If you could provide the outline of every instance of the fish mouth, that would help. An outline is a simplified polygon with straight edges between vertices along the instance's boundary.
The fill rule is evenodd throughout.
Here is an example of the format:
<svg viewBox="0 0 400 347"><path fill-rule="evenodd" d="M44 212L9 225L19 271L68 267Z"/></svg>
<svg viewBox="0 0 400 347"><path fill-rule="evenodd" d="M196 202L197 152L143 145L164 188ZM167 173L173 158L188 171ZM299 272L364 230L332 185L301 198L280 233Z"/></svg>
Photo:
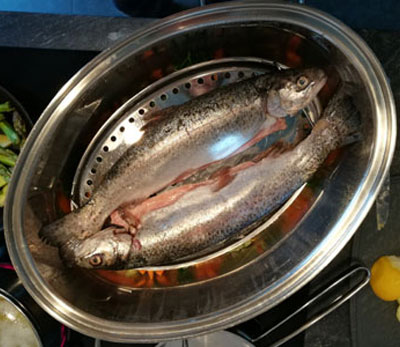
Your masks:
<svg viewBox="0 0 400 347"><path fill-rule="evenodd" d="M311 93L310 96L312 98L316 96L324 86L326 83L328 78L324 70L319 68L314 71L312 81L306 88L305 91L307 93Z"/></svg>
<svg viewBox="0 0 400 347"><path fill-rule="evenodd" d="M59 248L59 255L64 264L68 267L72 267L76 266L76 255L75 251L77 246L78 246L78 241L76 240L71 240L60 247Z"/></svg>
<svg viewBox="0 0 400 347"><path fill-rule="evenodd" d="M316 94L318 94L321 89L323 88L326 83L328 79L328 77L325 72L321 69L318 69L317 71L317 75L318 75L314 82L317 85L313 88L316 88L317 90Z"/></svg>

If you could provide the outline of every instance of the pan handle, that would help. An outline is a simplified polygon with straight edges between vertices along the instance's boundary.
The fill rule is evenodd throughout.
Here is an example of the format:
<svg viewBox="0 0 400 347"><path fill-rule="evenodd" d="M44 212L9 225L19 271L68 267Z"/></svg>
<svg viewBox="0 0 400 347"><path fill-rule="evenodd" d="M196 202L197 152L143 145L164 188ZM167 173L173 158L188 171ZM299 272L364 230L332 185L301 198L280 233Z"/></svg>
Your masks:
<svg viewBox="0 0 400 347"><path fill-rule="evenodd" d="M312 305L316 305L330 294L334 293L334 298L330 300L327 306L311 317L307 322L284 337L277 340L268 346L273 347L278 347L304 331L323 318L343 304L369 283L370 277L370 273L369 269L363 266L357 266L349 269L340 277L332 282L324 289L310 299L298 309L271 328L259 336L252 338L240 330L236 332L251 343L255 343L271 334L290 320L295 316ZM355 279L358 275L360 278L356 283L352 285L350 289L346 290L336 289L345 281L352 277Z"/></svg>

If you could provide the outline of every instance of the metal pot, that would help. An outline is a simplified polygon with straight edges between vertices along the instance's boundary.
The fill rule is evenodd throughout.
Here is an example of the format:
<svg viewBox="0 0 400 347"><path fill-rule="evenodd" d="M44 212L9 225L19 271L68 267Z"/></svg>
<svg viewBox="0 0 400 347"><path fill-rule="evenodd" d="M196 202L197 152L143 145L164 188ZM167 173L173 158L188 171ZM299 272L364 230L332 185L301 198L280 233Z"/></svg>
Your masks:
<svg viewBox="0 0 400 347"><path fill-rule="evenodd" d="M393 98L384 73L376 57L358 35L334 18L308 7L277 2L259 2L247 1L240 3L224 3L178 14L145 28L118 45L102 53L80 71L63 87L44 112L31 133L14 172L5 209L6 239L11 258L24 285L37 302L51 315L68 326L83 333L103 339L124 342L152 342L191 336L223 329L249 319L276 305L315 277L335 256L352 236L372 205L390 165L395 143L396 128ZM287 65L319 65L331 71L331 75L354 84L358 92L356 101L363 117L363 140L344 151L335 165L320 175L306 212L287 229L283 231L280 217L261 227L252 242L262 242L261 251L217 274L201 280L190 278L169 287L147 288L127 288L101 280L91 272L63 268L55 248L43 244L37 237L40 227L57 217L61 193L72 191L72 181L82 156L94 136L108 119L129 99L140 100L159 78L179 73L183 65L194 65L221 58L254 57Z"/></svg>
<svg viewBox="0 0 400 347"><path fill-rule="evenodd" d="M11 313L16 313L23 316L16 320L21 324L21 320L25 322L27 327L31 330L37 341L37 346L52 346L59 345L60 341L60 325L44 311L38 305L26 291L14 271L10 270L0 269L0 300L4 300L14 308Z"/></svg>

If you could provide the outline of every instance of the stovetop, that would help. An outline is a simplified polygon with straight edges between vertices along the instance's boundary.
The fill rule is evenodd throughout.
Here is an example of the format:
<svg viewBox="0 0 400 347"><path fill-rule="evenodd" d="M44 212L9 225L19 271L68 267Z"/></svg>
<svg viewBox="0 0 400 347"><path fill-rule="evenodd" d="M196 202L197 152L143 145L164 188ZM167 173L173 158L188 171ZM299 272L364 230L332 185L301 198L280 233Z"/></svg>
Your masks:
<svg viewBox="0 0 400 347"><path fill-rule="evenodd" d="M1 62L0 67L0 84L10 91L25 107L33 121L37 120L41 113L57 92L83 65L95 56L98 52L63 50L31 49L21 48L10 48L0 47ZM304 287L294 295L268 312L229 330L236 333L239 329L251 337L257 336L284 318L307 300L310 287L315 286L311 284ZM95 340L67 328L67 342L65 346L78 347L95 346ZM290 331L303 323L308 315L306 311L296 317L288 327ZM304 346L304 332L282 346ZM0 237L0 263L9 261L3 237ZM347 249L337 258L336 263L341 263L340 267L346 267L349 263L349 253ZM266 346L270 343L264 339L256 343L256 346ZM104 342L100 346L120 346L120 344ZM124 344L124 346L154 346L141 344ZM321 277L325 276L326 272L311 283L319 283ZM280 337L284 336L285 331L280 331ZM59 334L58 330L55 334Z"/></svg>

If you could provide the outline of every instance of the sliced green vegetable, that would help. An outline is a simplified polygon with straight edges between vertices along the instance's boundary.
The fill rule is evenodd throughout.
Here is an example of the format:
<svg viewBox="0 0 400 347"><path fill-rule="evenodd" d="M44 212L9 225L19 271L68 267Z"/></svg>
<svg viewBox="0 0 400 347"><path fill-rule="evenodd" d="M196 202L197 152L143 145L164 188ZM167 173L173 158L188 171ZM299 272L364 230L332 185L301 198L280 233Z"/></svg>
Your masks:
<svg viewBox="0 0 400 347"><path fill-rule="evenodd" d="M6 135L0 134L0 147L5 148L9 147L12 143L12 142Z"/></svg>
<svg viewBox="0 0 400 347"><path fill-rule="evenodd" d="M3 178L5 177L0 176L0 188L6 185L7 184L9 183Z"/></svg>
<svg viewBox="0 0 400 347"><path fill-rule="evenodd" d="M15 166L15 164L16 162L11 158L4 155L1 155L0 153L0 163L4 163L6 165L11 166Z"/></svg>
<svg viewBox="0 0 400 347"><path fill-rule="evenodd" d="M20 142L20 138L19 136L9 123L4 119L4 115L0 114L0 128L13 144L18 145Z"/></svg>
<svg viewBox="0 0 400 347"><path fill-rule="evenodd" d="M17 133L19 135L23 138L26 137L27 133L27 130L26 125L23 119L20 114L16 111L15 112L14 110L12 119L13 123L13 127L14 129Z"/></svg>
<svg viewBox="0 0 400 347"><path fill-rule="evenodd" d="M6 180L7 184L10 180L11 178L11 172L7 167L2 164L0 164L0 177L2 177Z"/></svg>
<svg viewBox="0 0 400 347"><path fill-rule="evenodd" d="M10 104L9 102L4 102L6 103L1 103L0 106L0 112L10 112L14 110L14 109Z"/></svg>
<svg viewBox="0 0 400 347"><path fill-rule="evenodd" d="M6 149L0 148L0 163L2 163L8 166L15 166L15 165L17 158L17 154L16 154L12 151L8 149Z"/></svg>
<svg viewBox="0 0 400 347"><path fill-rule="evenodd" d="M8 184L6 185L1 189L0 194L0 207L4 207L4 205L7 193L8 188Z"/></svg>

